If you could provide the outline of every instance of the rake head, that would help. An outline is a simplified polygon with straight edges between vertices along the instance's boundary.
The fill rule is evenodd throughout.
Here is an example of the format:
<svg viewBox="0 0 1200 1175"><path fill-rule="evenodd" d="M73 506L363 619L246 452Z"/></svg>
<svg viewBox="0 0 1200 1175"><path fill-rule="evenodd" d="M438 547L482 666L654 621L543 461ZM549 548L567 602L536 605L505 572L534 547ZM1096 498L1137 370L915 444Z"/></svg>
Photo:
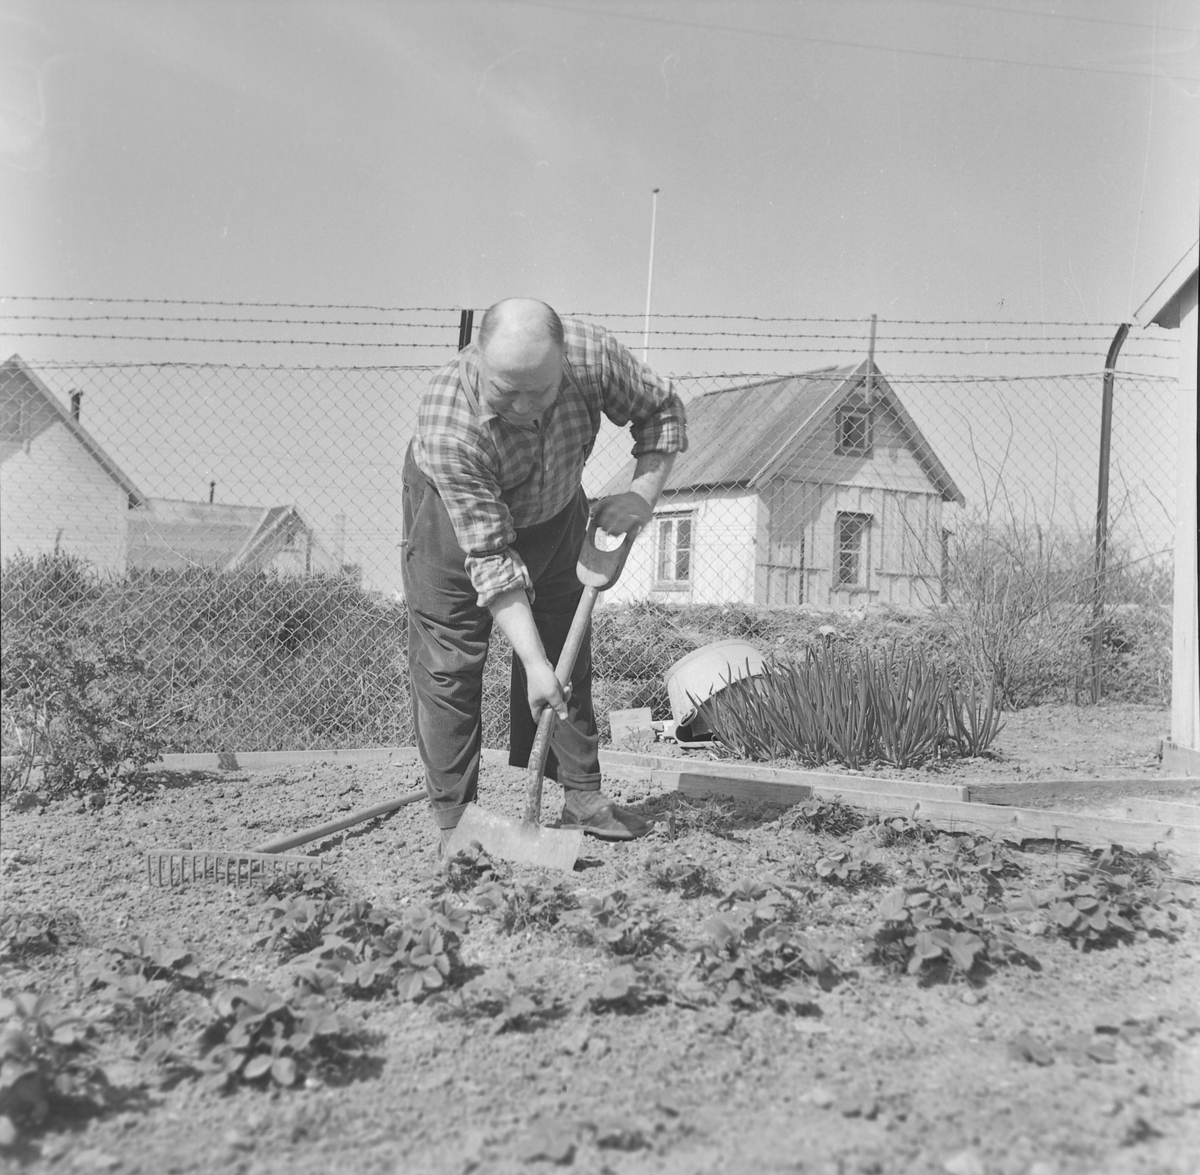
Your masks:
<svg viewBox="0 0 1200 1175"><path fill-rule="evenodd" d="M256 882L272 876L322 870L322 859L301 855L286 856L276 853L249 852L231 853L212 850L158 849L146 851L147 880L151 886L174 886L190 881L212 881L234 885Z"/></svg>

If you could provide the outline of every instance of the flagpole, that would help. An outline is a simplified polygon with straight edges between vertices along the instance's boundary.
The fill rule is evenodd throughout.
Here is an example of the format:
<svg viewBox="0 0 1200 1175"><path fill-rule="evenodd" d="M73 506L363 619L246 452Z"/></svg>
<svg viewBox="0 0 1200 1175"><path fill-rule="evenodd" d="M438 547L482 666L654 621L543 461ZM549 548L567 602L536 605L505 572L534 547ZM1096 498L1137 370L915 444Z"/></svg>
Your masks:
<svg viewBox="0 0 1200 1175"><path fill-rule="evenodd" d="M646 303L643 350L643 362L648 360L649 335L651 304L655 234L657 202L657 197L660 189L656 187L652 191L652 213Z"/></svg>

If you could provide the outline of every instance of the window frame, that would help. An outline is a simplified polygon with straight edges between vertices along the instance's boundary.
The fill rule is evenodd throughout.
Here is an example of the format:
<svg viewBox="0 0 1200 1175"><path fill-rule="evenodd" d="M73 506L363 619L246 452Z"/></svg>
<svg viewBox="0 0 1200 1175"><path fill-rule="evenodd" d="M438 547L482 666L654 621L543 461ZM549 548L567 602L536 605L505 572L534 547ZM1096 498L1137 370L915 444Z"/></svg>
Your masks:
<svg viewBox="0 0 1200 1175"><path fill-rule="evenodd" d="M695 576L695 525L696 513L694 509L664 511L655 514L653 579L654 591L691 591ZM664 551L663 540L664 530L669 527L672 535L671 559L677 573L679 556L678 535L680 523L687 523L687 543L686 548L687 578L665 578L662 574L664 567Z"/></svg>
<svg viewBox="0 0 1200 1175"><path fill-rule="evenodd" d="M870 591L871 530L874 519L873 514L857 511L838 511L835 518L833 585L834 590L847 591ZM844 558L847 552L843 536L846 523L857 523L855 534L857 549L853 554L857 574L853 580L844 580L843 575L845 565Z"/></svg>
<svg viewBox="0 0 1200 1175"><path fill-rule="evenodd" d="M835 425L835 451L838 455L870 457L873 452L873 412L870 405L859 403L843 403L837 410ZM850 446L844 443L847 422L852 419L861 420L863 440L861 446Z"/></svg>

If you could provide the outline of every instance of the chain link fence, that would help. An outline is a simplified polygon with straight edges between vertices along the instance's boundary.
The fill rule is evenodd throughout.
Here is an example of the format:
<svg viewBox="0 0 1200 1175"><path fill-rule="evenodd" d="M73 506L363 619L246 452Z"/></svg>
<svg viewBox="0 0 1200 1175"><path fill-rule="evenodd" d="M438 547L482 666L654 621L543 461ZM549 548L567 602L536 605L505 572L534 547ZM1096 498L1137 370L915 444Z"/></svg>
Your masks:
<svg viewBox="0 0 1200 1175"><path fill-rule="evenodd" d="M1089 636L1102 623L1107 693L1165 702L1170 678L1170 552L1174 495L1174 382L1162 375L1117 376L1105 581L1097 583L1094 540L1101 387L1100 375L983 376L901 375L854 357L804 375L682 375L675 378L689 411L690 445L616 587L605 595L595 617L596 700L605 735L608 710L644 705L669 718L663 671L688 650L727 636L747 638L767 652L796 652L830 624L846 640L913 642L1001 680L1011 705L1080 695L1091 668ZM25 362L13 356L0 369L4 651L9 666L54 638L76 642L90 665L121 655L136 663L145 698L141 720L155 727L165 750L263 750L412 744L406 676L406 615L401 588L401 467L429 366L290 366L195 363ZM593 497L624 486L631 463L627 433L605 426L584 483ZM498 632L485 687L485 746L506 744L508 656ZM37 720L5 669L4 752L22 747Z"/></svg>

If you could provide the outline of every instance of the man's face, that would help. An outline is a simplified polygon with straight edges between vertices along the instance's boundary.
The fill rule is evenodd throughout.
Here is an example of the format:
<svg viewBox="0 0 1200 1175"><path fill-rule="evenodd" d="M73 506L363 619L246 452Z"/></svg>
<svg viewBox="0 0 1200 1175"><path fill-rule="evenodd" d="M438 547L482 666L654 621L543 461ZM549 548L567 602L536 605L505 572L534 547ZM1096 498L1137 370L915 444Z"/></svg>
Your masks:
<svg viewBox="0 0 1200 1175"><path fill-rule="evenodd" d="M517 357L487 355L483 357L483 371L482 400L487 409L518 427L530 427L551 409L557 398L563 375L562 352L556 347L551 346L533 354L527 352Z"/></svg>

